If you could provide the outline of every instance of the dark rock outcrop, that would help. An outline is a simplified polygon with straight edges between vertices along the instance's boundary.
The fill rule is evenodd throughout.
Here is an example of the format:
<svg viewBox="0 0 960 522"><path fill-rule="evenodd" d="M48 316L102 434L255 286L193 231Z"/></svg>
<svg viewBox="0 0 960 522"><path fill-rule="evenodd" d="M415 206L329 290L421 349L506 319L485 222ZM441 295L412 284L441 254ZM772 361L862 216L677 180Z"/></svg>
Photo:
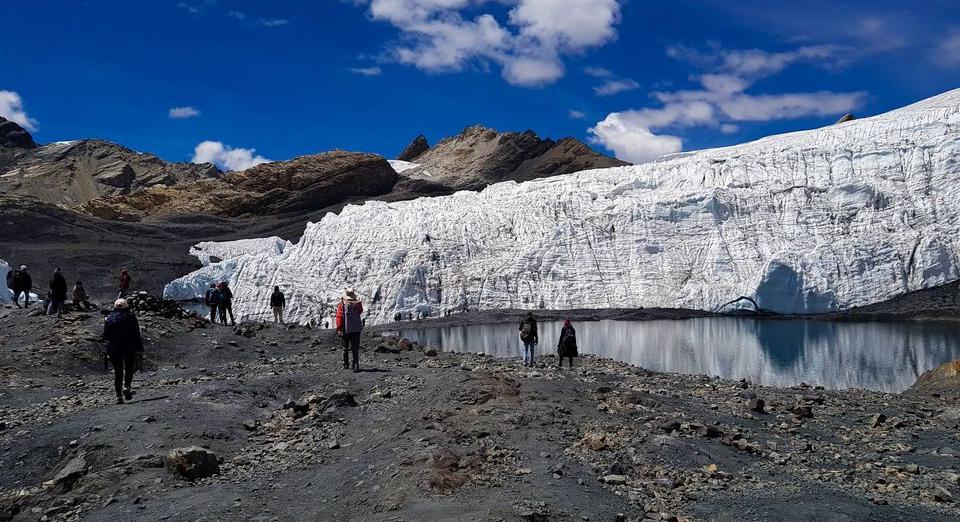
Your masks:
<svg viewBox="0 0 960 522"><path fill-rule="evenodd" d="M837 124L838 124L854 120L856 118L852 113L848 113L841 117L836 123Z"/></svg>
<svg viewBox="0 0 960 522"><path fill-rule="evenodd" d="M31 149L37 146L29 132L15 122L0 117L0 147Z"/></svg>
<svg viewBox="0 0 960 522"><path fill-rule="evenodd" d="M77 208L80 212L106 219L137 221L149 217L199 215L214 215L227 217L277 215L315 211L358 197L372 197L389 192L399 178L386 160L377 155L342 151L298 157L288 161L261 164L243 171L228 173L217 179L209 179L170 186L155 186L126 195L107 196L90 201Z"/></svg>
<svg viewBox="0 0 960 522"><path fill-rule="evenodd" d="M430 148L427 140L424 135L420 134L395 158L402 161L407 161L411 162Z"/></svg>
<svg viewBox="0 0 960 522"><path fill-rule="evenodd" d="M130 193L151 186L167 186L209 178L219 177L221 171L211 164L175 163L167 162L152 154L140 153L114 143L98 140L80 140L54 143L28 149L0 149L0 191L20 195L30 195L49 203L63 205L77 205L105 195Z"/></svg>
<svg viewBox="0 0 960 522"><path fill-rule="evenodd" d="M405 178L428 180L442 185L451 190L478 190L492 183L509 180L520 181L571 173L588 169L628 165L625 162L599 154L583 143L573 138L566 138L556 141L541 138L532 131L503 133L481 126L467 127L461 134L444 140L416 157L416 161L420 166L402 173Z"/></svg>

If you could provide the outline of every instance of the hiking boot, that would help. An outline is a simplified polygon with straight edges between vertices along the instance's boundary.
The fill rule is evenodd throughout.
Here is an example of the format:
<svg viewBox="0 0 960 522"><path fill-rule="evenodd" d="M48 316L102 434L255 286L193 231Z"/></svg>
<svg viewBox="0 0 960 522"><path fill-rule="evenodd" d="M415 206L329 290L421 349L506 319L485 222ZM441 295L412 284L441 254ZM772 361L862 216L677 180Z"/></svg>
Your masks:
<svg viewBox="0 0 960 522"><path fill-rule="evenodd" d="M123 391L123 396L127 401L131 400L133 395L131 389L126 387Z"/></svg>
<svg viewBox="0 0 960 522"><path fill-rule="evenodd" d="M124 404L124 400L122 396L118 396L115 403L119 405Z"/></svg>

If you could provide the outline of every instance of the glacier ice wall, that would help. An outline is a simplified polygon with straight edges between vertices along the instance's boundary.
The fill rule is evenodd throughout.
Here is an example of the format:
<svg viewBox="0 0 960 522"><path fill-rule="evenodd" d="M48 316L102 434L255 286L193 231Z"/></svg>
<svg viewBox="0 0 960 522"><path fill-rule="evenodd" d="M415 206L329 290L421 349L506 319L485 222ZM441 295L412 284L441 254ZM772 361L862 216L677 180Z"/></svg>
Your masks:
<svg viewBox="0 0 960 522"><path fill-rule="evenodd" d="M2 291L0 291L0 304L8 304L13 302L13 291L7 287L6 278L11 269L10 265L4 260L0 259L0 273L2 284Z"/></svg>
<svg viewBox="0 0 960 522"><path fill-rule="evenodd" d="M960 229L960 89L888 113L814 130L774 136L737 146L671 155L648 164L588 171L522 183L504 182L483 190L395 203L367 202L309 224L299 243L280 252L253 252L233 259L232 279L239 317L260 321L269 318L268 296L275 283L288 290L289 317L304 321L328 315L345 286L354 286L362 293L371 323L389 322L396 313L428 313L435 316L457 311L505 308L551 308L665 307L711 309L740 296L750 296L763 308L786 313L818 313L878 302L903 293L942 284L958 277L958 233Z"/></svg>

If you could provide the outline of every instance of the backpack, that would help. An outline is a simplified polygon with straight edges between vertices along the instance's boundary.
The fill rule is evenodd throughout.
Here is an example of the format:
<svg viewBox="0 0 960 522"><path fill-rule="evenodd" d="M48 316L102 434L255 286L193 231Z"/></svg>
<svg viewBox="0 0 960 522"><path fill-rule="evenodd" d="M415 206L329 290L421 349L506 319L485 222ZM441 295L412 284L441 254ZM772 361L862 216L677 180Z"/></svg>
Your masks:
<svg viewBox="0 0 960 522"><path fill-rule="evenodd" d="M345 333L351 333L360 332L364 326L364 322L362 318L362 306L358 301L346 302L344 299L343 304L343 324Z"/></svg>
<svg viewBox="0 0 960 522"><path fill-rule="evenodd" d="M8 272L6 280L7 287L11 289L20 289L20 273L19 269L15 269Z"/></svg>
<svg viewBox="0 0 960 522"><path fill-rule="evenodd" d="M562 337L560 341L560 346L564 349L568 349L573 347L576 344L575 331L573 328L567 328L564 332Z"/></svg>
<svg viewBox="0 0 960 522"><path fill-rule="evenodd" d="M533 340L533 323L529 321L525 321L522 326L520 332L520 337L523 342L528 342Z"/></svg>

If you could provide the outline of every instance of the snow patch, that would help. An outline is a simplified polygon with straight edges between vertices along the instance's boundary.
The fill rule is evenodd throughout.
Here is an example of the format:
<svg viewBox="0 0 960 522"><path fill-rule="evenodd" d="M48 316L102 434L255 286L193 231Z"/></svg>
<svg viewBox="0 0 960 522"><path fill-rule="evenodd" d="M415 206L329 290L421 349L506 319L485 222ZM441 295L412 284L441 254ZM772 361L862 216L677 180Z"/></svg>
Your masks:
<svg viewBox="0 0 960 522"><path fill-rule="evenodd" d="M420 166L420 164L399 160L387 160L388 162L395 172L399 173L416 168Z"/></svg>

